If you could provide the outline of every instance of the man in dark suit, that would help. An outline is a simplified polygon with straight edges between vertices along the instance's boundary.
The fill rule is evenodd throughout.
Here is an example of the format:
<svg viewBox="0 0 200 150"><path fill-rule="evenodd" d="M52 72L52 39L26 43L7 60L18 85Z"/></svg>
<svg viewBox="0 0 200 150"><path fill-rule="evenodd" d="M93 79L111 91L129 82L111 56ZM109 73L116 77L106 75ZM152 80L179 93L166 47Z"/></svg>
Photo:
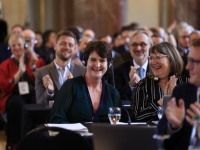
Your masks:
<svg viewBox="0 0 200 150"><path fill-rule="evenodd" d="M55 95L62 85L67 79L81 75L85 73L86 69L84 66L75 64L71 62L71 59L76 47L77 42L75 36L71 31L63 30L59 32L58 31L56 38L56 43L54 47L54 48L56 55L54 61L48 65L38 70L37 69L36 76L35 86L36 94L36 99L38 104L45 104L50 100L54 100Z"/></svg>
<svg viewBox="0 0 200 150"><path fill-rule="evenodd" d="M186 66L186 69L190 71L189 72L190 76L189 83L183 84L176 87L175 88L172 95L173 98L167 103L167 108L166 106L165 114L161 120L158 125L158 134L164 135L165 134L170 134L170 139L165 140L164 145L165 149L168 150L178 149L183 150L187 150L189 145L191 132L192 128L192 125L194 121L194 117L197 115L200 115L200 110L199 112L200 106L200 77L199 79L200 73L200 38L192 43L192 45L188 55L188 62Z"/></svg>
<svg viewBox="0 0 200 150"><path fill-rule="evenodd" d="M146 31L142 30L137 30L139 31L134 32L130 39L130 44L129 42L130 47L130 51L132 58L132 60L126 62L120 65L114 69L115 83L116 87L118 90L121 96L121 99L131 99L132 91L137 83L141 80L139 79L143 79L149 71L148 63L149 49L152 44L151 38Z"/></svg>

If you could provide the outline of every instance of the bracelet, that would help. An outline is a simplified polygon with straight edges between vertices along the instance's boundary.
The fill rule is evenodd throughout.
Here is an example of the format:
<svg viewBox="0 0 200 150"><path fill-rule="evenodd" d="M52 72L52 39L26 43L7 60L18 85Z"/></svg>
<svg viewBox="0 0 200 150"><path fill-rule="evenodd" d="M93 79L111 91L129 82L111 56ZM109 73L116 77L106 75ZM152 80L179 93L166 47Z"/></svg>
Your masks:
<svg viewBox="0 0 200 150"><path fill-rule="evenodd" d="M34 71L34 73L37 69L36 65L33 69L32 67L32 71Z"/></svg>

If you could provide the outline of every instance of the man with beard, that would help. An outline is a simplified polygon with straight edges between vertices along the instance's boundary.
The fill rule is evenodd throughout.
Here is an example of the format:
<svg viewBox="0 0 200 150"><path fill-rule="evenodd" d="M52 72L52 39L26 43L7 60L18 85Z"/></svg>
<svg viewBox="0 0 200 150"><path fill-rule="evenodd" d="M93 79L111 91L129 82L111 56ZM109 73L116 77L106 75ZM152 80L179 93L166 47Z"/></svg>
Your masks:
<svg viewBox="0 0 200 150"><path fill-rule="evenodd" d="M120 65L114 69L115 81L116 88L117 88L120 94L121 98L121 99L125 100L126 99L130 100L131 99L132 91L137 83L146 76L146 75L149 71L148 63L149 49L152 44L152 42L151 38L146 31L142 30L139 30L134 32L130 39L130 43L129 44L130 48L130 52L133 59L126 62Z"/></svg>
<svg viewBox="0 0 200 150"><path fill-rule="evenodd" d="M54 100L54 98L57 92L65 81L65 80L84 74L86 70L84 66L78 65L71 62L71 59L77 45L77 41L75 36L71 31L63 30L59 32L58 31L56 38L56 42L54 47L55 53L55 58L53 62L46 66L42 68L37 70L36 75L35 87L36 93L36 99L38 104L44 104L48 103L49 100Z"/></svg>

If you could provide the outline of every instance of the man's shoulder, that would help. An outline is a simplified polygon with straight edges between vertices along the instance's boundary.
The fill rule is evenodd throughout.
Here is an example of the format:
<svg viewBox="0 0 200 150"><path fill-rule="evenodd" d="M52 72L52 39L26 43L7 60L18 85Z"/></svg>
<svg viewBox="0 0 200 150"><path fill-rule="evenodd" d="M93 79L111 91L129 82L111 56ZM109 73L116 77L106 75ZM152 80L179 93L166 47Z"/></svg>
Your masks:
<svg viewBox="0 0 200 150"><path fill-rule="evenodd" d="M131 60L127 61L115 67L115 69L121 69L130 68L130 66L134 66L133 61L134 60Z"/></svg>
<svg viewBox="0 0 200 150"><path fill-rule="evenodd" d="M44 66L40 68L38 68L37 72L48 72L51 67L52 69L54 64L52 63L49 64ZM56 68L55 67L55 69L56 69Z"/></svg>

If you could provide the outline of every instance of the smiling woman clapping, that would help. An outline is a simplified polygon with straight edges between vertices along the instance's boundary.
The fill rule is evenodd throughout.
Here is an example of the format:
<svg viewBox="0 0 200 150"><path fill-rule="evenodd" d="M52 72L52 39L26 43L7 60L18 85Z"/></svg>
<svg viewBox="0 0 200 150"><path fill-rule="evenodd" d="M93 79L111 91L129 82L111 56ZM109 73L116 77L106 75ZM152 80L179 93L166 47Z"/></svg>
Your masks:
<svg viewBox="0 0 200 150"><path fill-rule="evenodd" d="M163 100L163 96L166 95L171 95L174 88L177 84L181 84L188 81L189 80L185 77L181 76L183 68L183 61L177 49L171 44L167 42L162 42L151 47L149 51L149 58L148 56L151 72L147 77L142 80L137 84L133 99L132 100L132 120L139 121L143 121L158 120L157 114L158 106L162 106Z"/></svg>
<svg viewBox="0 0 200 150"><path fill-rule="evenodd" d="M59 91L56 97L55 102L52 109L49 122L52 123L68 123L89 122L109 122L108 115L108 107L120 107L120 98L119 94L115 88L107 83L102 77L105 74L112 59L111 49L107 43L99 41L92 41L87 44L84 54L84 62L86 66L86 74L81 76L70 79L65 82Z"/></svg>

